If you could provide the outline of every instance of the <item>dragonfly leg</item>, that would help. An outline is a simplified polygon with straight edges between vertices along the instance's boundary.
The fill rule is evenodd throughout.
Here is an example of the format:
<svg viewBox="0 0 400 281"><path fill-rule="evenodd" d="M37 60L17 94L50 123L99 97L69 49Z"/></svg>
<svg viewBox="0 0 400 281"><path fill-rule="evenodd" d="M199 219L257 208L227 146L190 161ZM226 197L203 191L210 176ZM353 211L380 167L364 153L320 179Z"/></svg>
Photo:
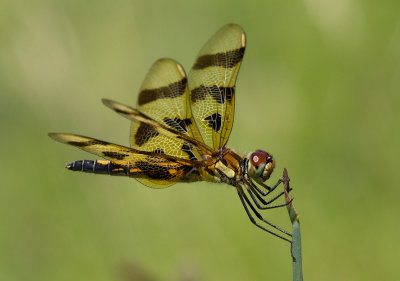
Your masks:
<svg viewBox="0 0 400 281"><path fill-rule="evenodd" d="M263 183L257 183L259 184L264 188L268 190L269 191L265 192L258 187L247 174L245 177L245 178L257 191L259 193L263 196L266 196L273 192L282 182L282 179L279 179L276 184L272 187L270 187L266 185Z"/></svg>
<svg viewBox="0 0 400 281"><path fill-rule="evenodd" d="M244 182L246 189L253 201L259 209L263 210L268 209L272 209L285 206L290 203L288 203L277 205L271 206L267 206L269 205L279 198L285 193L283 192L280 193L280 194L268 201L265 201L256 191L252 185L247 182ZM264 206L261 206L259 202L260 201ZM257 196L257 200L256 198Z"/></svg>
<svg viewBox="0 0 400 281"><path fill-rule="evenodd" d="M279 231L291 237L291 234L280 228L271 223L263 218L257 211L251 203L250 201L244 192L241 186L237 186L237 189L239 197L249 218L253 224L267 232L284 240L290 243L292 242L288 239L273 232L258 224L251 214L248 207L249 206L252 211L257 217L257 218Z"/></svg>

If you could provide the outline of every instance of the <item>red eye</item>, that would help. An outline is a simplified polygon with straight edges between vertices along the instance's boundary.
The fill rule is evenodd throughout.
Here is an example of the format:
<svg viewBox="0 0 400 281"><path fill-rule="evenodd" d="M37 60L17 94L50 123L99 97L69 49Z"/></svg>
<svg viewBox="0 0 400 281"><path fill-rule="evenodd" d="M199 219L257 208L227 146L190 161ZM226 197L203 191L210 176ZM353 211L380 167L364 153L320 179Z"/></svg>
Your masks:
<svg viewBox="0 0 400 281"><path fill-rule="evenodd" d="M265 151L261 150L257 150L251 154L250 159L249 159L252 165L257 167L258 166L266 163L268 158L270 158L270 155Z"/></svg>

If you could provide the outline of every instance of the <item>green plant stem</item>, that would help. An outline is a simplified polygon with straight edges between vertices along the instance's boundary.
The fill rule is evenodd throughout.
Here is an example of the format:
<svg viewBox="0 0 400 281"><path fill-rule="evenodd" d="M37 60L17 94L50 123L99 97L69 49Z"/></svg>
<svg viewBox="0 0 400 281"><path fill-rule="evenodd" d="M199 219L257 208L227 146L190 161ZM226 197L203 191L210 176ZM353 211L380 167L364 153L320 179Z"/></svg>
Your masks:
<svg viewBox="0 0 400 281"><path fill-rule="evenodd" d="M293 277L293 281L303 281L302 265L301 244L301 235L300 228L299 215L294 206L292 200L289 196L289 189L290 191L289 183L290 179L289 179L286 167L283 172L283 180L285 192L285 200L286 200L289 217L292 223L292 242L291 249L292 261Z"/></svg>

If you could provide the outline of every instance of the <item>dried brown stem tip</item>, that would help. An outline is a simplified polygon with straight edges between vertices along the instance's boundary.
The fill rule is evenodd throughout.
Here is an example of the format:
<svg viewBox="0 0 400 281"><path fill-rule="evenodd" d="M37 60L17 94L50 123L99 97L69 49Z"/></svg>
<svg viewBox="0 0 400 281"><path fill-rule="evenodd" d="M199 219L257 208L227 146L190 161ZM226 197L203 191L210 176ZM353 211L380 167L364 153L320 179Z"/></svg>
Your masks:
<svg viewBox="0 0 400 281"><path fill-rule="evenodd" d="M295 208L294 209L293 200L289 195L290 187L289 185L290 179L286 168L284 168L283 173L283 179L282 177L283 182L285 195L285 199L290 218L292 222L300 220L299 219L299 215Z"/></svg>

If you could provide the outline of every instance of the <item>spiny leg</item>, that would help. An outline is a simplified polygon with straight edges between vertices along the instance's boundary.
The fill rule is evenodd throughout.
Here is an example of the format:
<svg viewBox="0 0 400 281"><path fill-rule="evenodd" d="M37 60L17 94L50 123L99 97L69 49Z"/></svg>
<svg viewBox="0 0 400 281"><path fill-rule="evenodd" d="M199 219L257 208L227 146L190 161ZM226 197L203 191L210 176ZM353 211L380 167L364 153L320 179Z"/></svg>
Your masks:
<svg viewBox="0 0 400 281"><path fill-rule="evenodd" d="M263 210L268 209L272 209L280 207L284 207L284 206L288 205L288 203L277 205L271 206L267 206L269 205L284 194L283 192L274 198L267 202L263 199L249 183L245 182L244 183L247 191L251 197L253 201L259 209ZM266 206L261 206L259 202L257 201L259 201ZM258 198L256 200L255 196L256 197Z"/></svg>
<svg viewBox="0 0 400 281"><path fill-rule="evenodd" d="M258 224L251 214L247 206L244 198L240 191L238 189L238 195L247 214L251 222L258 227L263 230L273 235L290 243L292 242L288 239L273 232Z"/></svg>
<svg viewBox="0 0 400 281"><path fill-rule="evenodd" d="M272 227L285 234L289 236L291 236L291 234L280 228L271 223L263 218L257 210L253 206L240 185L239 185L235 188L237 188L239 195L241 198L241 199L243 203L243 198L250 207L253 212L257 217L259 219L266 223ZM248 211L247 207L244 208L246 209L248 213ZM257 225L256 223L252 221L254 223ZM251 217L251 215L248 216ZM245 204L244 205L245 207Z"/></svg>
<svg viewBox="0 0 400 281"><path fill-rule="evenodd" d="M269 191L267 192L265 192L260 189L257 185L255 185L251 178L249 176L245 176L246 180L247 180L252 183L252 184L258 192L264 196L266 196L270 194L272 192L282 183L282 179L279 179L276 184L272 187L270 187L266 185L263 183L257 183L259 184L263 187Z"/></svg>
<svg viewBox="0 0 400 281"><path fill-rule="evenodd" d="M284 191L280 193L276 196L271 199L272 200L266 201L260 197L264 194L260 194L256 191L260 190L257 187L252 181L248 180L249 181L245 181L251 188L251 189L255 195L256 193L257 198L260 198L260 200L263 204L268 205L276 200L281 197L284 193ZM289 191L291 190L290 188ZM266 195L268 195L267 193Z"/></svg>

